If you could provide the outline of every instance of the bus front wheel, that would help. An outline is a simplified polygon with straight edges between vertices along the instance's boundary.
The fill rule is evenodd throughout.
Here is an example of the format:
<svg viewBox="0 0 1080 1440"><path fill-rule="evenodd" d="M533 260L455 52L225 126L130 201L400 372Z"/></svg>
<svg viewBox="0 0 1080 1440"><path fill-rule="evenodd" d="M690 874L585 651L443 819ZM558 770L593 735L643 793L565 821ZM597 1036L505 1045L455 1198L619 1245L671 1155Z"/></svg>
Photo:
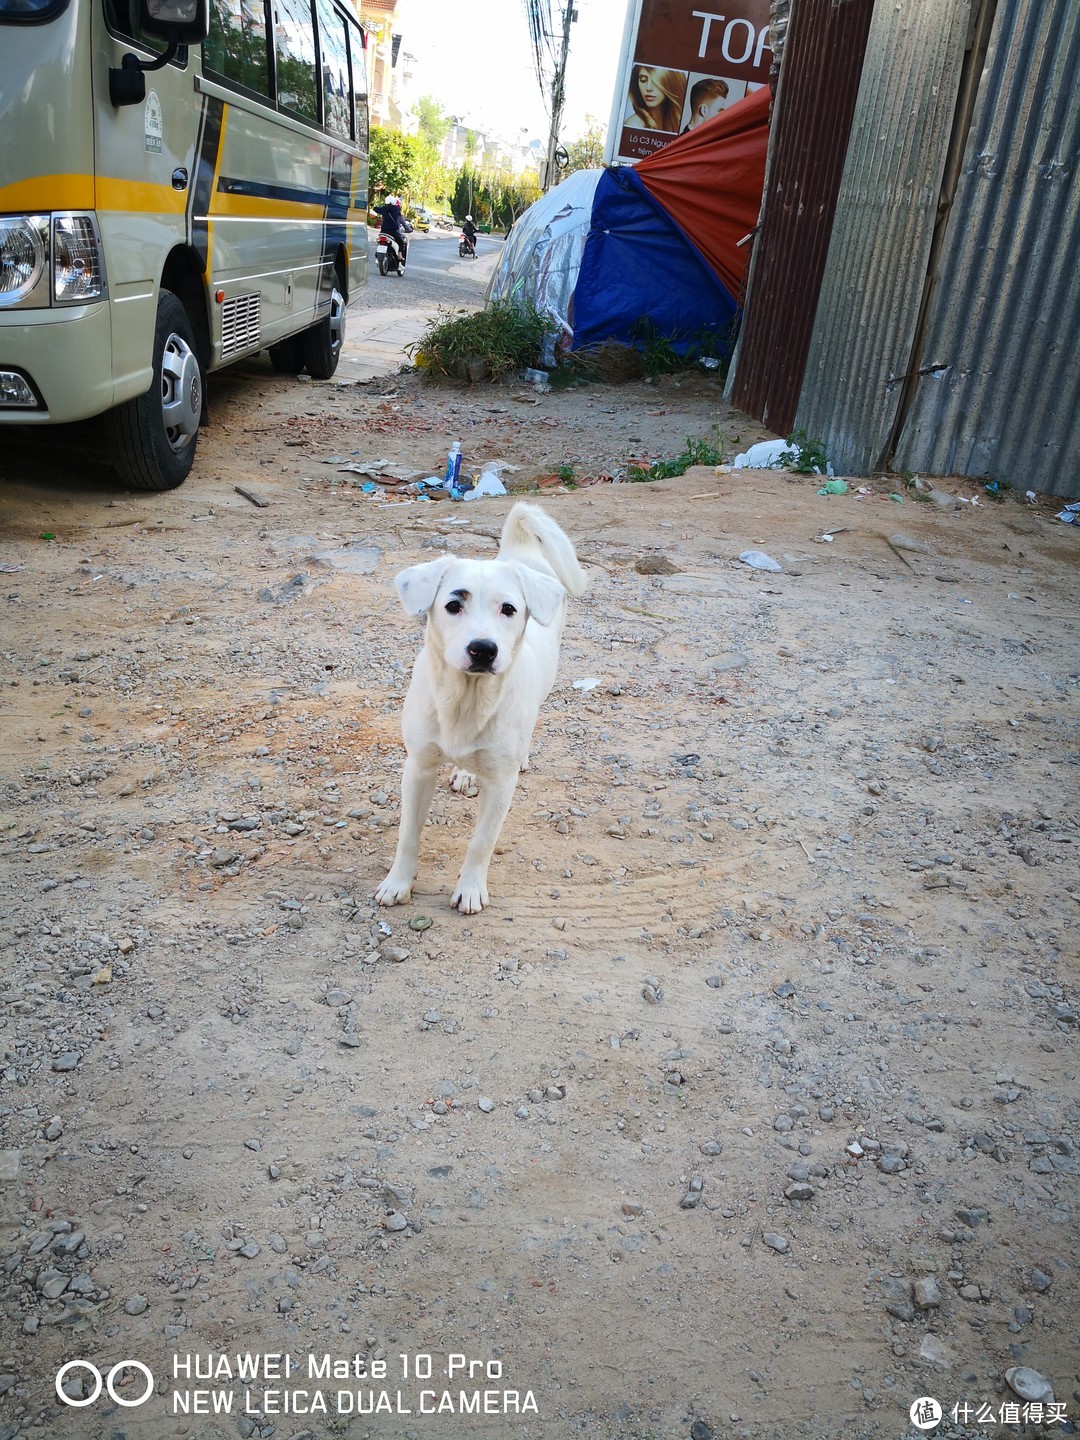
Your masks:
<svg viewBox="0 0 1080 1440"><path fill-rule="evenodd" d="M174 489L188 477L194 461L203 401L203 374L196 354L193 330L182 302L171 291L160 291L153 352L153 383L145 393L106 413L105 422L111 462L123 480L134 488L155 491Z"/></svg>
<svg viewBox="0 0 1080 1440"><path fill-rule="evenodd" d="M340 287L340 281L336 279L332 289L330 309L327 316L300 335L306 370L313 379L330 379L335 374L345 338L345 298Z"/></svg>

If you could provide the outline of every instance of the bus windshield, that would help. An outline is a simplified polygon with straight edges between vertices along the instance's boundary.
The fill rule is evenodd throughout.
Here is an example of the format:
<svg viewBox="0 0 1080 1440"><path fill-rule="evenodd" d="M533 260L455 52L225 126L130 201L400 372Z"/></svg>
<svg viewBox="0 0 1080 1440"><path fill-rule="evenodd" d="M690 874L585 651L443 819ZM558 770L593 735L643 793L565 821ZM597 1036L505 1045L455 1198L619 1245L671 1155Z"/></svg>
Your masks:
<svg viewBox="0 0 1080 1440"><path fill-rule="evenodd" d="M0 23L17 22L38 22L53 18L67 8L69 0L0 0Z"/></svg>

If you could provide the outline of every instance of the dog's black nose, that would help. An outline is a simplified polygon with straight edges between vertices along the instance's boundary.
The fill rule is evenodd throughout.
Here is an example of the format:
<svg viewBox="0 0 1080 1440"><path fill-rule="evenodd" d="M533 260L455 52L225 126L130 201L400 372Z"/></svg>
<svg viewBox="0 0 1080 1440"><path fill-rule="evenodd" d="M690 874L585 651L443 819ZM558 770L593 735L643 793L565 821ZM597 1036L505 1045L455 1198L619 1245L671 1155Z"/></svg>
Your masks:
<svg viewBox="0 0 1080 1440"><path fill-rule="evenodd" d="M470 642L467 647L467 652L471 659L473 669L490 670L498 652L498 647L496 642L484 639L477 639Z"/></svg>

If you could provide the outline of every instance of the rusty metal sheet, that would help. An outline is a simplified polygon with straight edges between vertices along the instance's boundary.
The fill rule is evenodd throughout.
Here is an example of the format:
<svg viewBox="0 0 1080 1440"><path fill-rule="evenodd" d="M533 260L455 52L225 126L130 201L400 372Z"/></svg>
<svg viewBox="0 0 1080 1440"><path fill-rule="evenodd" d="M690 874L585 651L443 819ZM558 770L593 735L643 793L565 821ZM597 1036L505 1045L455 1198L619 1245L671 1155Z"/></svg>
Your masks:
<svg viewBox="0 0 1080 1440"><path fill-rule="evenodd" d="M953 205L944 241L918 367L922 370L895 452L896 467L935 474L987 475L1018 488L1071 497L1080 495L1080 288L1076 259L1080 251L1080 204L1077 197L1080 121L1075 78L1080 74L1080 8L1071 0L1021 0L998 6Z"/></svg>
<svg viewBox="0 0 1080 1440"><path fill-rule="evenodd" d="M968 35L969 0L944 0L929 6L924 0L893 0L875 7L866 49L863 73L795 424L825 443L837 473L864 474L880 464L891 438L917 326Z"/></svg>
<svg viewBox="0 0 1080 1440"><path fill-rule="evenodd" d="M831 0L805 0L791 8L779 89L775 105L762 222L756 236L747 289L747 301L731 393L732 402L785 435L794 417L816 313L818 288L824 270L851 119L854 112L873 0L851 0L839 6Z"/></svg>

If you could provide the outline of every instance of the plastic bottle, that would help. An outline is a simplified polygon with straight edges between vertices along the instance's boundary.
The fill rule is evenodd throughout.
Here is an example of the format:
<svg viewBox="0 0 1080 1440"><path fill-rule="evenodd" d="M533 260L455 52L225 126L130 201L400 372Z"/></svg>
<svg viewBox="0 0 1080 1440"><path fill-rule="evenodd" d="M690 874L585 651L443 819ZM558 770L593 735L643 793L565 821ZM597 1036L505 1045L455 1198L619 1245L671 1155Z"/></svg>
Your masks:
<svg viewBox="0 0 1080 1440"><path fill-rule="evenodd" d="M454 440L448 453L444 482L447 488L452 491L457 488L461 465L461 451L460 442Z"/></svg>

